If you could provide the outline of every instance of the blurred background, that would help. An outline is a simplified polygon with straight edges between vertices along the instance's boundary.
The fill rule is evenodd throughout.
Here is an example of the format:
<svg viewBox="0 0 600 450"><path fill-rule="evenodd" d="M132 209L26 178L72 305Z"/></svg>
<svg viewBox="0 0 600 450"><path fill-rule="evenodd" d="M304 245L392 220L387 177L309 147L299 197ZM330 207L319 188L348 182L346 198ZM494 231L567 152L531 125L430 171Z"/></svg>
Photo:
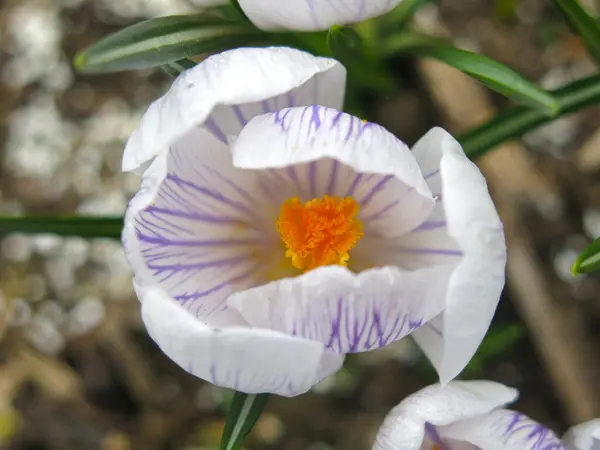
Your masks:
<svg viewBox="0 0 600 450"><path fill-rule="evenodd" d="M168 360L146 335L132 290L131 275L118 241L11 234L0 240L0 449L46 450L208 449L217 447L231 393L191 377ZM562 433L571 424L600 415L600 279L596 276L574 278L568 271L578 252L600 234L600 107L593 107L533 132L520 141L501 146L478 161L487 178L505 224L509 249L509 282L489 334L462 378L489 378L520 388L522 394L516 408ZM0 0L0 213L120 215L139 186L139 176L119 173L123 144L150 102L166 90L171 80L160 70L86 77L75 73L70 64L73 55L112 31L145 18L194 11L192 2L183 0ZM305 395L293 399L273 398L247 443L257 449L368 449L385 414L408 394L437 380L434 372L409 339L377 351L348 357L344 369ZM457 45L495 58L549 89L595 71L582 45L544 0L442 0L418 13L414 26L422 31L452 38ZM382 94L363 89L351 93L354 105L412 145L430 126L441 125L457 134L477 125L506 105L506 100L491 94L453 69L428 60L400 57L387 62L395 84ZM599 13L597 2L587 1L590 10Z"/></svg>

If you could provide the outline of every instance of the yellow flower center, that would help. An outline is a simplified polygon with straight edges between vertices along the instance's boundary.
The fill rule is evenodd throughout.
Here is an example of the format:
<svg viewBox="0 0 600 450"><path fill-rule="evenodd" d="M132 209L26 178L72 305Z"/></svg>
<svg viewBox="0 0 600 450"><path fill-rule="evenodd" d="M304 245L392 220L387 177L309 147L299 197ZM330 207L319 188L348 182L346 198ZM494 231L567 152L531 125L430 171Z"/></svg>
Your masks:
<svg viewBox="0 0 600 450"><path fill-rule="evenodd" d="M356 216L359 210L359 204L350 197L340 198L326 195L321 198L316 198L303 204L297 197L290 198L282 204L280 213L277 223L277 229L286 247L285 256L291 260L293 266L303 271L308 271L324 265L339 265L346 266L350 256L349 251L353 248L363 235L361 223Z"/></svg>

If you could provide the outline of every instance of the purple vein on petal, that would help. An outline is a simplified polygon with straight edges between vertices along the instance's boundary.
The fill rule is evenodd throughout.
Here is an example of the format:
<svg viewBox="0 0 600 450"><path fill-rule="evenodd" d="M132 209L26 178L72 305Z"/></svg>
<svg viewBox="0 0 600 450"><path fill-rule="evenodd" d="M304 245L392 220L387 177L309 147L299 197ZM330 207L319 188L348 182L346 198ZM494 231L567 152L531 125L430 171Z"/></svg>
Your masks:
<svg viewBox="0 0 600 450"><path fill-rule="evenodd" d="M262 241L258 239L232 239L210 240L179 240L169 239L162 237L152 237L141 233L138 229L137 235L138 239L149 244L156 244L160 246L179 247L224 247L259 245Z"/></svg>
<svg viewBox="0 0 600 450"><path fill-rule="evenodd" d="M333 195L335 187L337 181L337 177L340 163L336 160L332 160L332 163L328 185L326 190L326 194Z"/></svg>
<svg viewBox="0 0 600 450"><path fill-rule="evenodd" d="M378 211L365 218L361 218L362 221L366 223L378 220L384 216L385 214L402 202L399 200L395 200L384 207Z"/></svg>
<svg viewBox="0 0 600 450"><path fill-rule="evenodd" d="M363 174L358 173L355 177L349 189L346 193L345 195L346 197L351 196L352 196L360 183L363 177Z"/></svg>
<svg viewBox="0 0 600 450"><path fill-rule="evenodd" d="M310 133L310 129L314 124L314 131L318 130L321 126L320 108L318 105L314 105L310 107L312 109L310 122L309 125L309 131Z"/></svg>
<svg viewBox="0 0 600 450"><path fill-rule="evenodd" d="M176 217L172 210L165 210L163 211L158 208L150 206L145 209L135 222L144 227L145 225L170 234L177 235L176 231L190 235L195 235L192 231L185 227L168 220L168 217ZM152 216L151 220L148 216Z"/></svg>
<svg viewBox="0 0 600 450"><path fill-rule="evenodd" d="M189 275L178 281L179 284L182 284L190 278L190 276L194 276L207 269L224 268L226 267L231 268L238 266L243 263L247 262L252 258L253 254L245 254L239 256L227 258L219 260L196 263L186 263L162 265L156 264L146 264L148 268L153 271L155 276L165 275L158 281L161 283L166 282L175 275L186 273Z"/></svg>
<svg viewBox="0 0 600 450"><path fill-rule="evenodd" d="M239 218L222 216L217 216L198 213L191 213L180 211L172 210L160 207L150 206L144 211L151 214L163 214L175 217L188 219L203 222L216 224L220 224L241 225L243 222Z"/></svg>
<svg viewBox="0 0 600 450"><path fill-rule="evenodd" d="M279 110L275 112L273 116L275 124L276 124L280 125L281 131L284 132L289 130L289 126L286 127L286 120L287 116L291 113L292 109L287 109L282 114L282 110Z"/></svg>
<svg viewBox="0 0 600 450"><path fill-rule="evenodd" d="M255 213L247 206L241 203L232 200L219 192L214 191L202 186L196 184L187 180L182 179L176 175L168 174L166 179L175 183L183 187L188 187L196 192L237 210L251 216Z"/></svg>
<svg viewBox="0 0 600 450"><path fill-rule="evenodd" d="M233 105L232 108L235 115L240 124L240 125L244 126L248 123L239 105Z"/></svg>
<svg viewBox="0 0 600 450"><path fill-rule="evenodd" d="M362 208L366 207L373 199L377 194L384 190L385 186L394 178L391 174L381 179L377 184L376 183L371 189L359 202Z"/></svg>
<svg viewBox="0 0 600 450"><path fill-rule="evenodd" d="M290 90L287 94L287 101L288 107L294 107L296 103L296 100L295 93L291 91Z"/></svg>
<svg viewBox="0 0 600 450"><path fill-rule="evenodd" d="M360 126L359 132L357 134L356 139L358 140L365 132L367 130L374 126L374 124L370 122L362 122Z"/></svg>
<svg viewBox="0 0 600 450"><path fill-rule="evenodd" d="M266 99L261 102L262 109L264 113L268 113L272 111L272 108L271 108L267 99Z"/></svg>
<svg viewBox="0 0 600 450"><path fill-rule="evenodd" d="M447 224L445 220L441 220L435 221L431 220L433 221L426 221L422 223L410 232L420 232L434 230L441 228L446 227Z"/></svg>
<svg viewBox="0 0 600 450"><path fill-rule="evenodd" d="M341 111L339 111L334 117L331 122L330 130L332 130L338 126L341 118L342 117L344 113Z"/></svg>
<svg viewBox="0 0 600 450"><path fill-rule="evenodd" d="M219 172L213 169L209 170L224 182L229 185L232 189L236 191L240 197L244 198L249 205L255 204L255 198L249 193L247 189L244 189L235 182L228 177L224 176Z"/></svg>
<svg viewBox="0 0 600 450"><path fill-rule="evenodd" d="M428 437L434 442L439 450L451 450L442 440L435 426L428 422L425 422L425 432Z"/></svg>
<svg viewBox="0 0 600 450"><path fill-rule="evenodd" d="M184 304L191 300L193 301L210 295L218 291L234 284L252 277L255 273L258 267L254 266L248 270L234 276L206 290L202 291L197 291L192 293L188 292L181 294L175 295L174 299Z"/></svg>
<svg viewBox="0 0 600 450"><path fill-rule="evenodd" d="M355 120L359 120L352 117L351 116L349 123L349 125L347 133L344 139L346 141L348 141L352 135L352 134L354 130L354 124Z"/></svg>
<svg viewBox="0 0 600 450"><path fill-rule="evenodd" d="M213 135L219 140L224 143L227 143L227 138L223 131L220 128L216 122L213 117L209 117L205 122L204 124Z"/></svg>
<svg viewBox="0 0 600 450"><path fill-rule="evenodd" d="M425 175L424 178L426 180L436 175L440 172L440 170L439 168Z"/></svg>

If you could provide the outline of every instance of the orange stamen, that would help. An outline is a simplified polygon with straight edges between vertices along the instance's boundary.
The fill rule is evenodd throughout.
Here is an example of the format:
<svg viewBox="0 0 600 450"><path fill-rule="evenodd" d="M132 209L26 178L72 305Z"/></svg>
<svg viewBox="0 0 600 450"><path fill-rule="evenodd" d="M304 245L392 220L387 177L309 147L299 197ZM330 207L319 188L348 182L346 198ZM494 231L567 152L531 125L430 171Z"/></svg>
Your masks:
<svg viewBox="0 0 600 450"><path fill-rule="evenodd" d="M347 197L340 199L326 195L321 198L316 198L303 204L296 196L283 203L277 223L277 228L286 247L285 256L291 259L292 265L300 270L307 271L323 265L339 265L346 266L350 256L349 252L363 236L362 225L356 216L359 210L359 205L354 199Z"/></svg>

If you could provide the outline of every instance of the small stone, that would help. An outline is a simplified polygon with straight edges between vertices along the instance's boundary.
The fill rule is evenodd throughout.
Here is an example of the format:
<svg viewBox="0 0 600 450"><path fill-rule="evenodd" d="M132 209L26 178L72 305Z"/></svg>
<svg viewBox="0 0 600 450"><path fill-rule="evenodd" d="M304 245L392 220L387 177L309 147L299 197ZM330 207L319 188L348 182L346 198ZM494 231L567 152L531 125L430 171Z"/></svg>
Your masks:
<svg viewBox="0 0 600 450"><path fill-rule="evenodd" d="M93 297L89 297L83 299L75 304L74 308L69 313L68 331L69 335L74 336L82 335L94 330L96 328L103 322L105 315L105 307L101 300Z"/></svg>
<svg viewBox="0 0 600 450"><path fill-rule="evenodd" d="M8 317L8 323L10 326L19 327L23 326L27 324L31 321L32 313L30 305L27 301L21 298L15 298L10 301Z"/></svg>
<svg viewBox="0 0 600 450"><path fill-rule="evenodd" d="M63 350L65 343L65 339L55 324L50 320L46 318L35 316L31 323L27 327L24 336L28 342L32 345L41 353L51 356L55 356Z"/></svg>
<svg viewBox="0 0 600 450"><path fill-rule="evenodd" d="M1 251L7 260L18 263L28 261L33 253L32 238L29 236L21 234L12 234L3 239Z"/></svg>

